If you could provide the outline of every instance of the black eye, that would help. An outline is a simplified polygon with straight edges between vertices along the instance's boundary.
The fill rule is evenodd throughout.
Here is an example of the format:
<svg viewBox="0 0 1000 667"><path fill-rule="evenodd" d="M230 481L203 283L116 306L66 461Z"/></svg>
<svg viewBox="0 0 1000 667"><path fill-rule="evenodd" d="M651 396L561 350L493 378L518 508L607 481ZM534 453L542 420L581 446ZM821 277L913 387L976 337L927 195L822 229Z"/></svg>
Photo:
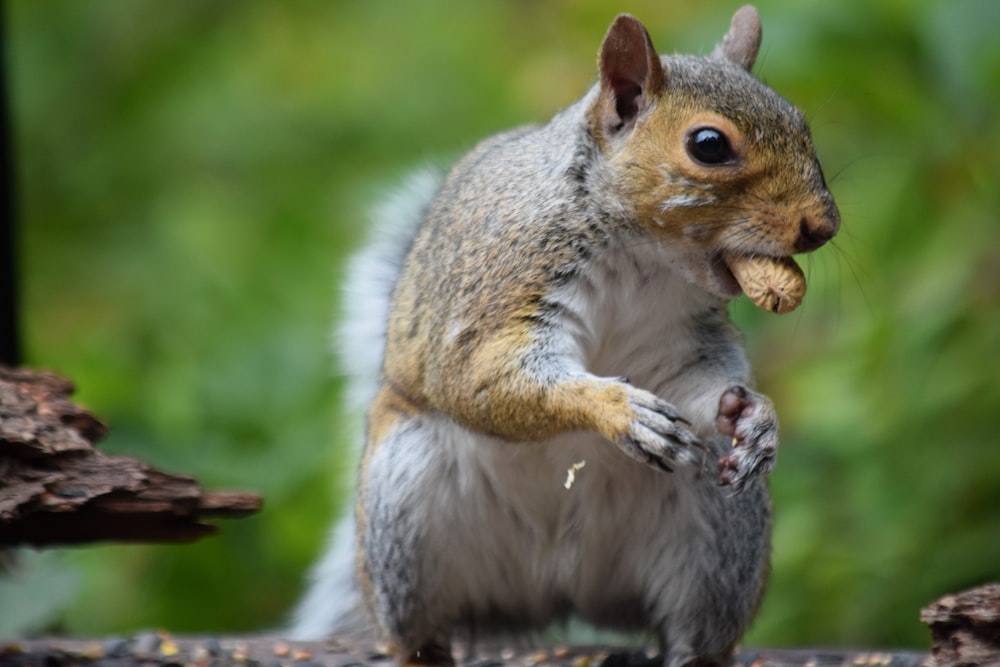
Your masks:
<svg viewBox="0 0 1000 667"><path fill-rule="evenodd" d="M719 130L709 127L694 130L687 137L687 150L692 159L706 165L716 165L730 162L736 157L726 136Z"/></svg>

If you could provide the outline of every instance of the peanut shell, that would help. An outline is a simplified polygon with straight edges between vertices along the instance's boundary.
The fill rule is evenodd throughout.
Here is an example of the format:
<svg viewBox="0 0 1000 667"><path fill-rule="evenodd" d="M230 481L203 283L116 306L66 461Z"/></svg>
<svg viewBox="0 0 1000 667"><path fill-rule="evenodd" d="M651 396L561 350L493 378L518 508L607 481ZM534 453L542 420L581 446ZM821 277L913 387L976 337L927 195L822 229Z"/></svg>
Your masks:
<svg viewBox="0 0 1000 667"><path fill-rule="evenodd" d="M783 314L794 310L801 302L806 290L806 281L802 270L790 256L778 259L760 256L732 255L725 258L727 265L743 291L757 307L774 313Z"/></svg>

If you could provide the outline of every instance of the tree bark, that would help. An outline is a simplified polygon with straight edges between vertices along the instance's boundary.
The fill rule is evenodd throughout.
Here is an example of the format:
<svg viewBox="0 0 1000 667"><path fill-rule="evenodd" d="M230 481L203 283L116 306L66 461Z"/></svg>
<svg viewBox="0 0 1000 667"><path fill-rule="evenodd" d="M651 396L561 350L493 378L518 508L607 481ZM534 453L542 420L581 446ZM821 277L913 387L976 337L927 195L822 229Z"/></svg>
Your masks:
<svg viewBox="0 0 1000 667"><path fill-rule="evenodd" d="M90 664L111 667L168 667L184 665L212 667L392 667L397 664L384 647L335 639L325 642L286 641L274 636L203 638L174 638L164 633L146 633L135 637L98 640L71 640L53 639L0 643L0 667L55 667ZM463 667L661 667L661 659L653 648L601 646L513 648L486 643L474 647L458 644L455 649L456 666ZM929 657L928 653L898 651L893 652L805 649L739 649L731 662L732 667L921 667Z"/></svg>
<svg viewBox="0 0 1000 667"><path fill-rule="evenodd" d="M106 434L106 425L69 399L75 388L68 380L52 373L0 367L0 547L20 545L47 546L103 541L152 542L176 542L189 541L217 531L217 527L202 520L207 517L242 517L260 510L261 499L257 494L233 491L205 493L193 477L163 472L136 458L105 455L94 448L94 443Z"/></svg>
<svg viewBox="0 0 1000 667"><path fill-rule="evenodd" d="M930 627L933 643L933 664L937 667L972 667L982 665L994 665L1000 667L1000 584L991 584L952 595L945 596L921 611L921 621Z"/></svg>

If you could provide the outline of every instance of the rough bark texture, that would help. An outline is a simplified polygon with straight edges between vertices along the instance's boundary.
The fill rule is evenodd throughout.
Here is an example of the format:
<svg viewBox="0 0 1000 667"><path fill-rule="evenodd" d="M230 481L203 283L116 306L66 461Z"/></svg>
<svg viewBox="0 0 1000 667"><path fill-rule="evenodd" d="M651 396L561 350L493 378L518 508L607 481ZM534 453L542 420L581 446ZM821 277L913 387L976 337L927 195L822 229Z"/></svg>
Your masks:
<svg viewBox="0 0 1000 667"><path fill-rule="evenodd" d="M1000 584L991 584L953 595L946 596L921 610L921 620L930 627L933 643L933 664L939 667L994 665L1000 667Z"/></svg>
<svg viewBox="0 0 1000 667"><path fill-rule="evenodd" d="M368 645L331 642L292 642L273 637L227 638L173 638L165 634L149 633L130 638L113 638L102 640L46 640L0 643L0 667L59 667L63 665L92 665L104 667L165 667L179 665L192 665L201 667L393 667L398 663L382 649ZM455 651L458 667L660 667L661 660L651 648L589 647L509 648L486 645L472 649L459 645ZM919 667L929 658L925 652L824 651L815 649L753 650L737 651L732 663L733 667Z"/></svg>
<svg viewBox="0 0 1000 667"><path fill-rule="evenodd" d="M135 458L103 455L92 445L106 433L106 425L68 399L74 388L70 382L52 373L0 367L0 547L16 545L43 546L101 541L188 541L216 531L216 526L202 522L205 517L242 517L257 511L262 501L256 494L237 492L205 493L193 477L162 472Z"/></svg>

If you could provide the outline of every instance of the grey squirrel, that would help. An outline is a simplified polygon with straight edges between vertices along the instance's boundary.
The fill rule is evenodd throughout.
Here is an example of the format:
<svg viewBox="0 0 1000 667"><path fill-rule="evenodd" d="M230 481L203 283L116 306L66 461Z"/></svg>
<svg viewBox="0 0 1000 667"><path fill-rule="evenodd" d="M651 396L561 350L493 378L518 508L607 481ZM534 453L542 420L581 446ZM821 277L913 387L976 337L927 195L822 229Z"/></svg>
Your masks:
<svg viewBox="0 0 1000 667"><path fill-rule="evenodd" d="M801 113L749 73L760 49L761 29L757 11L749 5L738 10L724 39L708 57L658 55L643 24L627 14L615 18L599 50L599 81L578 101L541 126L518 129L488 138L462 159L443 180L424 175L412 191L382 212L384 237L351 264L343 356L369 412L353 516L341 521L298 612L292 634L303 639L367 628L388 642L401 664L453 665L449 642L456 636L535 631L573 615L600 627L655 632L667 665L725 664L760 604L770 561L770 510L765 478L774 465L779 427L771 399L755 391L739 333L729 321L726 303L749 288L745 267L781 270L793 254L815 250L835 235L841 223ZM799 300L775 289L774 304Z"/></svg>

